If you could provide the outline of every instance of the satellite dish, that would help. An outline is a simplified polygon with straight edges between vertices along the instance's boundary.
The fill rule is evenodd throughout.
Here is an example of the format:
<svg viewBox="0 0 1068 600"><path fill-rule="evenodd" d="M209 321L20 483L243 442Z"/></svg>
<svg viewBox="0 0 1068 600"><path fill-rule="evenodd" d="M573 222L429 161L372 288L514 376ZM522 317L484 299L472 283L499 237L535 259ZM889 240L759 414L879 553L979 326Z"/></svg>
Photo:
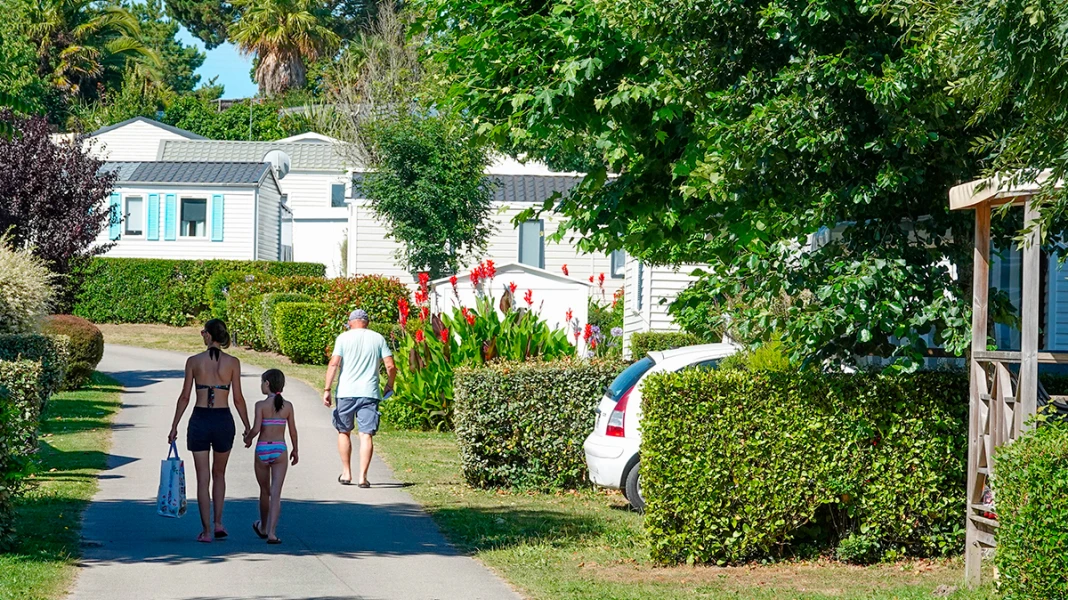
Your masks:
<svg viewBox="0 0 1068 600"><path fill-rule="evenodd" d="M280 150L270 150L263 158L262 162L271 164L277 179L281 180L287 175L291 168L291 160L287 153Z"/></svg>

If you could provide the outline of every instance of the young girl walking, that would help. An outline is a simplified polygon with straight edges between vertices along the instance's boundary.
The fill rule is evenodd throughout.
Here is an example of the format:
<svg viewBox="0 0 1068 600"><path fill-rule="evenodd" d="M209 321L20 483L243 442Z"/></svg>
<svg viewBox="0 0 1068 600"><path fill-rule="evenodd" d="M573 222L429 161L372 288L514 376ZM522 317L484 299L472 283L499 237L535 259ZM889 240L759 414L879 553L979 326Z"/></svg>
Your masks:
<svg viewBox="0 0 1068 600"><path fill-rule="evenodd" d="M263 373L261 380L261 390L267 397L255 405L254 425L245 438L245 447L251 446L252 440L258 435L255 453L255 471L260 490L259 506L260 520L253 523L254 532L269 544L280 544L281 540L277 536L277 526L280 514L281 491L290 461L292 465L298 464L298 440L292 403L284 399L281 394L285 385L285 376L280 370L272 369ZM293 450L287 452L285 433L288 425Z"/></svg>

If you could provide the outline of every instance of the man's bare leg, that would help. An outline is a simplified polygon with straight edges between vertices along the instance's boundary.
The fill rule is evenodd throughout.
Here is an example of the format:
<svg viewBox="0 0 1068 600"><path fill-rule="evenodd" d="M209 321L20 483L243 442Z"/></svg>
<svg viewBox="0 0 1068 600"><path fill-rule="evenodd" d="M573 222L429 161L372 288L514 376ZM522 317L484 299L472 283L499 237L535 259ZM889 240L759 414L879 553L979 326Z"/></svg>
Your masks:
<svg viewBox="0 0 1068 600"><path fill-rule="evenodd" d="M367 482L367 475L373 453L373 435L359 432L360 446L360 477L357 483L361 484Z"/></svg>
<svg viewBox="0 0 1068 600"><path fill-rule="evenodd" d="M338 439L338 449L342 467L341 481L351 481L352 477L351 472L351 457L352 449L350 433L346 432L339 432Z"/></svg>

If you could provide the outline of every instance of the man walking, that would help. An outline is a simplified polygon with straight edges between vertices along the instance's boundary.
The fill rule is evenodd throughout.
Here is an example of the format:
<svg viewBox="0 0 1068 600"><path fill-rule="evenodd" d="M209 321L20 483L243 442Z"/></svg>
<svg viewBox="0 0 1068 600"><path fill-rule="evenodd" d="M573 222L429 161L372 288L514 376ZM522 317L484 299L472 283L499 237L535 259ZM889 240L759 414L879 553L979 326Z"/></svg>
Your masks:
<svg viewBox="0 0 1068 600"><path fill-rule="evenodd" d="M351 431L357 425L360 442L360 469L357 485L361 488L370 488L367 473L373 453L373 437L378 429L380 416L378 405L381 399L379 388L379 372L381 363L385 365L388 377L385 389L387 397L392 391L397 371L392 354L384 337L368 328L369 316L364 310L356 309L350 313L348 321L349 330L339 335L335 342L332 356L328 366L323 394L324 406L331 407L331 390L336 372L340 366L336 407L333 412L333 424L338 433L338 448L342 465L342 472L337 481L345 486L352 483L351 467Z"/></svg>

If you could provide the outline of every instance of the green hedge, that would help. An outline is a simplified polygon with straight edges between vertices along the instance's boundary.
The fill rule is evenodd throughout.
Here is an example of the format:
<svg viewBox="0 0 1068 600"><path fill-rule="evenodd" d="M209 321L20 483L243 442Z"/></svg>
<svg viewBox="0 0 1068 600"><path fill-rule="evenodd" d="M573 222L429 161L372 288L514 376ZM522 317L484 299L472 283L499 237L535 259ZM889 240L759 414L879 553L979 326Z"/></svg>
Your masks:
<svg viewBox="0 0 1068 600"><path fill-rule="evenodd" d="M259 271L242 271L217 271L208 278L204 291L205 295L204 300L208 307L208 311L211 318L220 319L226 321L228 320L227 306L230 289L236 284L272 278L271 276Z"/></svg>
<svg viewBox="0 0 1068 600"><path fill-rule="evenodd" d="M36 387L41 407L45 405L49 397L64 386L71 359L71 339L64 335L24 334L0 334L0 360L7 361L30 360L41 364L40 380Z"/></svg>
<svg viewBox="0 0 1068 600"><path fill-rule="evenodd" d="M694 370L650 377L643 386L642 486L647 506L645 521L653 558L660 563L727 563L836 550L840 559L861 562L893 557L944 555L960 551L963 539L961 495L965 487L968 376L958 373L923 373L896 376Z"/></svg>
<svg viewBox="0 0 1068 600"><path fill-rule="evenodd" d="M31 457L37 447L36 435L39 423L41 407L38 384L43 376L40 363L26 360L13 362L0 360L0 551L9 549L15 540L15 532L13 528L14 511L13 503L21 488L22 479L29 473Z"/></svg>
<svg viewBox="0 0 1068 600"><path fill-rule="evenodd" d="M648 352L661 351L706 343L698 337L692 334L680 332L641 332L632 334L630 341L631 356L635 359L639 359L645 356Z"/></svg>
<svg viewBox="0 0 1068 600"><path fill-rule="evenodd" d="M999 588L1007 599L1054 598L1068 598L1068 556L1066 544L1068 537L1068 423L1050 421L1042 424L1013 443L999 449L995 455L996 476L994 480L996 508L999 525L995 558L999 573Z"/></svg>
<svg viewBox="0 0 1068 600"><path fill-rule="evenodd" d="M70 357L68 369L62 385L63 389L77 389L86 383L102 358L104 350L104 339L100 329L87 320L71 315L52 315L42 320L42 332L51 335L64 335L70 339Z"/></svg>
<svg viewBox="0 0 1068 600"><path fill-rule="evenodd" d="M618 361L589 362L573 361L557 361L546 363L500 363L480 368L460 368L455 371L455 429L461 457L463 474L469 484L476 487L511 487L549 489L575 488L589 481L582 444L595 425L595 410L607 386L626 366Z"/></svg>
<svg viewBox="0 0 1068 600"><path fill-rule="evenodd" d="M265 337L262 300L265 294L274 293L300 293L316 299L324 298L331 282L324 278L296 276L292 277L259 279L242 283L235 283L230 289L227 302L227 323L235 343L258 350L269 350Z"/></svg>
<svg viewBox="0 0 1068 600"><path fill-rule="evenodd" d="M337 332L323 325L329 317L329 307L325 303L307 302L284 302L276 305L274 311L273 327L283 354L298 363L326 364Z"/></svg>
<svg viewBox="0 0 1068 600"><path fill-rule="evenodd" d="M275 307L281 303L302 303L315 302L316 299L306 294L288 292L266 293L261 298L261 321L263 329L263 340L266 348L274 352L282 353L280 344L274 331L273 321Z"/></svg>
<svg viewBox="0 0 1068 600"><path fill-rule="evenodd" d="M324 277L325 266L317 263L217 260L194 261L182 260L115 258L95 258L79 268L72 278L79 282L73 313L96 323L163 323L173 325L186 325L192 320L203 320L211 315L206 288L212 275L221 271L261 272L273 276L289 276L296 275Z"/></svg>

